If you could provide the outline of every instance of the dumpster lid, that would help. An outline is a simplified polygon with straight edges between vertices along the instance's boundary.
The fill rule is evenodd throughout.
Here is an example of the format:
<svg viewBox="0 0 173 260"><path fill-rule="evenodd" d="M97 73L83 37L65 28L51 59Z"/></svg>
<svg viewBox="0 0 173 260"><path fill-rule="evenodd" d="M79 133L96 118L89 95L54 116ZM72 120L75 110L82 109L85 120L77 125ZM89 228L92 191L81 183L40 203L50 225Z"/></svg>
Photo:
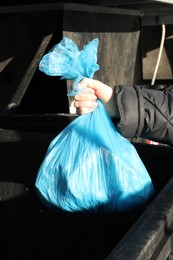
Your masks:
<svg viewBox="0 0 173 260"><path fill-rule="evenodd" d="M10 1L1 1L0 6L0 7L17 6L35 5L42 4L46 4L50 5L54 3L55 4L63 4L67 3L72 4L82 4L106 7L118 8L130 10L134 10L139 11L143 13L143 15L159 15L165 13L170 13L173 9L173 1L171 0L119 0L76 0L70 1L66 0L64 1L50 0L52 1L44 0L24 0L26 1L18 0L12 1L8 0Z"/></svg>

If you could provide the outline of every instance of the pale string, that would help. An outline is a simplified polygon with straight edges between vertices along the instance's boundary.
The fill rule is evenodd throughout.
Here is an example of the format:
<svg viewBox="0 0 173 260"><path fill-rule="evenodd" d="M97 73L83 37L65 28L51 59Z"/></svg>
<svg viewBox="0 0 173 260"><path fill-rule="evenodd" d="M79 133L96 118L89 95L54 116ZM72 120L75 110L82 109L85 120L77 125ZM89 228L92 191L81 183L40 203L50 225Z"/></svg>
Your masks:
<svg viewBox="0 0 173 260"><path fill-rule="evenodd" d="M163 49L165 38L166 31L166 27L165 24L162 24L162 34L160 46L158 57L154 72L152 80L151 85L154 85L155 83L157 73L161 57Z"/></svg>
<svg viewBox="0 0 173 260"><path fill-rule="evenodd" d="M154 85L155 83L155 81L159 65L161 57L163 50L164 43L165 39L166 29L165 24L162 24L162 34L160 46L158 57L154 72L152 80L151 85ZM149 140L150 144L159 145L159 144L158 142L154 142Z"/></svg>

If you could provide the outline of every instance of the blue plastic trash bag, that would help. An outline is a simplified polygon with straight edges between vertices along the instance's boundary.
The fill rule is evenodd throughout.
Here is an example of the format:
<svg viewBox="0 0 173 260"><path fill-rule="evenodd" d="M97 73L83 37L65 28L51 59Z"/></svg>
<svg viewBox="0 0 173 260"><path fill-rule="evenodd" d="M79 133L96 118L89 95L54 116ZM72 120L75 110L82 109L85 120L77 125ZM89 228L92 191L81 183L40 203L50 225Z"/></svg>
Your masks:
<svg viewBox="0 0 173 260"><path fill-rule="evenodd" d="M44 55L42 59L39 64L39 70L50 76L61 76L61 79L66 79L75 80L72 87L72 91L68 93L69 96L73 96L80 92L77 86L80 81L85 77L89 78L93 78L95 72L100 69L97 63L97 59L98 39L96 38L84 46L83 50L80 51L76 45L70 38L64 37L60 43L55 45L51 51L48 54Z"/></svg>
<svg viewBox="0 0 173 260"><path fill-rule="evenodd" d="M92 113L80 116L73 121L58 134L51 142L46 153L37 175L35 185L40 196L45 204L54 209L71 212L108 213L120 212L130 210L145 204L151 197L154 190L152 181L147 171L134 146L125 138L119 134L111 119L100 100L98 100L99 105ZM47 74L52 75L58 75L64 78L70 78L74 79L75 83L72 90L77 90L77 86L76 82L80 81L83 77L92 77L98 68L97 61L97 55L98 39L95 39L91 42L80 52L74 43L69 39L65 38L55 48L58 53L54 54L54 50L44 56L40 63L41 70ZM69 75L65 68L69 68ZM74 64L73 68L68 64ZM87 55L84 54L87 49ZM92 51L88 52L91 47ZM60 61L58 58L60 54ZM87 61L91 58L90 62Z"/></svg>

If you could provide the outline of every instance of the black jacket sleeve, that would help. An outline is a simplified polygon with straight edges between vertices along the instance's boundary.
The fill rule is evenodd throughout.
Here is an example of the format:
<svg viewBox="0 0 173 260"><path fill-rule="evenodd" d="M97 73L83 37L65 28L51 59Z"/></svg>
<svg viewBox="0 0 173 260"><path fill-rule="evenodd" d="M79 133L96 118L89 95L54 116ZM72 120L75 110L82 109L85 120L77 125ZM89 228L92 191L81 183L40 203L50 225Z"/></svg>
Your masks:
<svg viewBox="0 0 173 260"><path fill-rule="evenodd" d="M115 98L116 98L120 116L120 119L117 124L117 128L120 133L125 137L130 138L136 137L140 137L166 144L173 145L173 91L162 91L153 89L145 88L141 86L115 86Z"/></svg>

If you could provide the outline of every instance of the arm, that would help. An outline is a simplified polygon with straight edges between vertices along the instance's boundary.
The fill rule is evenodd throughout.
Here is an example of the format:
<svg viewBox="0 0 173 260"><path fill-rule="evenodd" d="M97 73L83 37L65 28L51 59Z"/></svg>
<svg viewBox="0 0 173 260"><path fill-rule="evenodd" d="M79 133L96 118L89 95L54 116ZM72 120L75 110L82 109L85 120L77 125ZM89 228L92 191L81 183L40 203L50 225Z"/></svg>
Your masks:
<svg viewBox="0 0 173 260"><path fill-rule="evenodd" d="M87 87L87 91L82 94L75 97L75 105L78 110L79 114L83 114L87 113L92 112L97 105L96 100L97 98L101 99L105 107L108 111L111 117L117 119L117 128L120 133L125 137L130 138L137 137L141 137L152 140L167 144L173 144L173 92L170 91L164 92L156 90L143 88L142 86L117 86L113 89L99 81L94 80L90 79L84 79L80 84L81 87Z"/></svg>
<svg viewBox="0 0 173 260"><path fill-rule="evenodd" d="M163 143L168 144L173 144L173 93L170 91L163 92L158 90L150 89L143 88L142 86L135 86L131 87L125 86L117 86L115 89L115 98L117 102L120 115L120 120L118 123L117 127L119 131L123 136L128 137L141 137Z"/></svg>

